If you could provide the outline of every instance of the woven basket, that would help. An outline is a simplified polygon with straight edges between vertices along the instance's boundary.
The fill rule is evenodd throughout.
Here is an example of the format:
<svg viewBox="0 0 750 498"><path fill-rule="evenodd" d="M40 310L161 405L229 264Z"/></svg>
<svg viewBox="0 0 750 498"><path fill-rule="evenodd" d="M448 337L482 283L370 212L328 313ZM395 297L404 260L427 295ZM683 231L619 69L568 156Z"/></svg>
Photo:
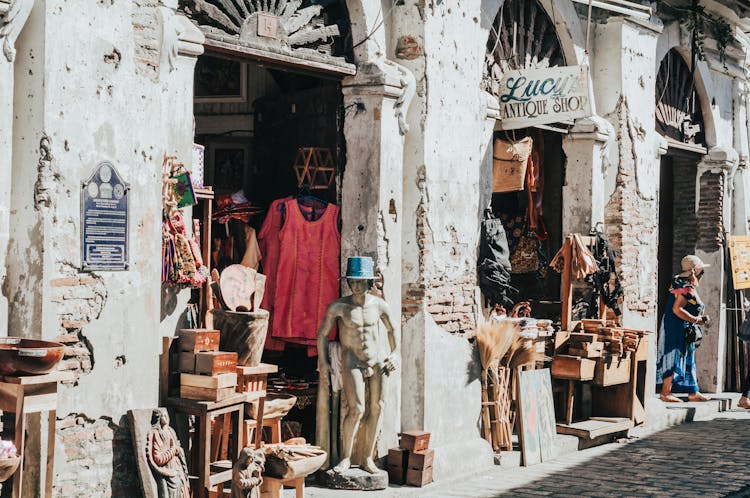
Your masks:
<svg viewBox="0 0 750 498"><path fill-rule="evenodd" d="M524 187L527 165L527 161L532 151L533 141L531 137L527 137L517 142L513 143L496 138L493 145L493 193L499 193L521 191Z"/></svg>

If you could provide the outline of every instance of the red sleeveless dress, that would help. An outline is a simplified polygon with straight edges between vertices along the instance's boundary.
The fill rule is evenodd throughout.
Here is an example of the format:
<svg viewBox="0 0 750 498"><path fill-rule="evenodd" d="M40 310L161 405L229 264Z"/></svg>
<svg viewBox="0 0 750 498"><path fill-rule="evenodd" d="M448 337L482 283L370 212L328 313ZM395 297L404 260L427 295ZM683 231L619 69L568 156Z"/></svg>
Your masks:
<svg viewBox="0 0 750 498"><path fill-rule="evenodd" d="M313 221L306 219L296 199L284 201L285 211L285 220L279 235L280 248L276 274L274 308L271 337L308 346L308 355L316 355L317 330L330 303L339 298L340 280L340 235L337 227L339 207L328 203L321 216ZM333 329L329 338L334 339L337 333Z"/></svg>
<svg viewBox="0 0 750 498"><path fill-rule="evenodd" d="M270 338L270 331L273 330L275 286L280 248L279 236L284 220L284 202L291 199L290 196L273 201L269 207L267 215L261 228L257 235L262 257L261 261L263 274L267 277L264 296L261 305L261 309L269 310L269 332L265 345L265 349L276 350L284 350L284 342Z"/></svg>

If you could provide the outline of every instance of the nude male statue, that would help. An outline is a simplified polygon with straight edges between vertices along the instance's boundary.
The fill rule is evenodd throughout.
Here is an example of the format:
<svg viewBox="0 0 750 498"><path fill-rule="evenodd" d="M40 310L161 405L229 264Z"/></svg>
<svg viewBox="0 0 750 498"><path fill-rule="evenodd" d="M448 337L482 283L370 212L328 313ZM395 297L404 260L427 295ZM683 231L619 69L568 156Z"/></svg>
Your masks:
<svg viewBox="0 0 750 498"><path fill-rule="evenodd" d="M341 473L350 468L355 437L362 423L364 430L364 441L355 441L367 456L361 467L366 471L373 474L380 471L373 461L376 440L381 428L384 402L384 379L398 368L399 358L396 352L396 341L387 303L382 299L369 293L374 279L372 258L356 257L349 258L346 279L353 294L336 300L329 305L317 333L318 363L321 379L328 375L330 370L330 361L328 353L328 336L332 327L337 323L342 355L342 389L347 411L342 425L341 444L341 461L333 468L334 472ZM379 342L379 321L383 322L388 334L390 353L383 359Z"/></svg>

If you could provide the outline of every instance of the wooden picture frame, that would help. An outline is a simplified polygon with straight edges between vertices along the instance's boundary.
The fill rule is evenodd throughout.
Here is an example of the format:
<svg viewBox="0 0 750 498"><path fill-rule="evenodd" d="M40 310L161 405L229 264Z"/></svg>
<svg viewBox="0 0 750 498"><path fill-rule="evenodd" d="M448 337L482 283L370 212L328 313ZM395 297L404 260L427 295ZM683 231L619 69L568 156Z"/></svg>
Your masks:
<svg viewBox="0 0 750 498"><path fill-rule="evenodd" d="M244 189L245 183L249 173L251 161L251 137L238 137L236 138L225 138L209 141L208 148L206 175L207 184L212 186L214 191L222 193L231 192Z"/></svg>
<svg viewBox="0 0 750 498"><path fill-rule="evenodd" d="M517 389L519 413L518 412L520 446L522 450L523 464L527 466L551 460L554 456L554 446L557 430L550 372L548 368L535 370L519 371Z"/></svg>
<svg viewBox="0 0 750 498"><path fill-rule="evenodd" d="M203 55L198 57L194 75L194 102L199 104L204 103L243 103L247 101L247 84L248 68L247 63L210 55Z"/></svg>

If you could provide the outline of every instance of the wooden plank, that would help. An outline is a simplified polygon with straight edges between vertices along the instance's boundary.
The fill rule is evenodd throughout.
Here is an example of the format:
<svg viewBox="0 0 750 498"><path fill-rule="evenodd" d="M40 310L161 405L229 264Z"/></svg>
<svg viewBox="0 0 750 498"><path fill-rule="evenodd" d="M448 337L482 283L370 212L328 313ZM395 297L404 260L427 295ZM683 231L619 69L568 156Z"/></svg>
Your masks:
<svg viewBox="0 0 750 498"><path fill-rule="evenodd" d="M256 366L237 366L236 369L238 374L243 375L254 375L274 373L278 372L278 365L261 363Z"/></svg>
<svg viewBox="0 0 750 498"><path fill-rule="evenodd" d="M190 399L208 401L220 401L232 397L236 392L234 387L220 388L213 388L199 387L187 385L180 385L180 397Z"/></svg>
<svg viewBox="0 0 750 498"><path fill-rule="evenodd" d="M247 397L244 393L236 393L230 397L217 402L170 397L167 401L167 405L180 410L185 413L195 415L205 414L210 411L215 412L219 410L227 408L231 410L235 409L234 405L240 404L245 402Z"/></svg>
<svg viewBox="0 0 750 498"><path fill-rule="evenodd" d="M625 418L610 418L596 417L585 421L568 424L557 424L557 433L562 434L575 436L587 440L591 440L599 437L626 431L634 426L633 420Z"/></svg>
<svg viewBox="0 0 750 498"><path fill-rule="evenodd" d="M25 385L62 382L69 381L73 381L75 377L73 372L69 371L55 371L47 374L30 376L12 376L8 375L4 376L0 376L0 383L20 384Z"/></svg>
<svg viewBox="0 0 750 498"><path fill-rule="evenodd" d="M572 267L571 260L572 256L571 243L571 236L567 236L564 242L563 247L564 266L562 274L561 297L562 303L561 330L568 330L572 314L572 294L573 290Z"/></svg>
<svg viewBox="0 0 750 498"><path fill-rule="evenodd" d="M237 373L229 373L219 374L215 376L211 376L180 373L180 381L181 385L215 389L224 388L235 388L237 384Z"/></svg>

